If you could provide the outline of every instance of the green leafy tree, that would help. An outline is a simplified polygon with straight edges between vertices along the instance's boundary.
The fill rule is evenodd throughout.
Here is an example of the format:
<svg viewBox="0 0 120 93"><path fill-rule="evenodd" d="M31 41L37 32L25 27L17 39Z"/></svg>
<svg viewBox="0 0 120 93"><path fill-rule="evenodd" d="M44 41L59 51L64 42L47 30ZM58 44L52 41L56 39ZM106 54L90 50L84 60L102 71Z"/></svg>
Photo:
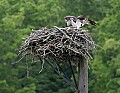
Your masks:
<svg viewBox="0 0 120 93"><path fill-rule="evenodd" d="M26 37L31 31L31 29L38 29L42 27L52 27L55 25L61 27L65 27L64 16L68 15L72 15L76 16L80 15L84 15L94 20L98 21L96 28L91 28L92 30L91 34L99 45L103 47L103 49L96 49L94 58L94 62L90 63L89 78L89 93L120 93L120 62L119 64L120 56L120 41L119 37L120 33L119 29L120 21L119 23L120 17L120 11L119 13L120 6L120 2L117 0L108 0L110 1L102 0L73 0L75 1L69 0L41 0L0 0L0 73L0 93L64 93L73 93L69 86L60 78L55 74L51 68L47 66L49 70L43 70L43 72L39 74L38 73L40 70L40 63L32 63L28 59L30 74L29 78L27 78L26 67L26 61L22 60L17 64L12 65L11 63L15 62L16 54L15 50L21 45L22 39Z"/></svg>

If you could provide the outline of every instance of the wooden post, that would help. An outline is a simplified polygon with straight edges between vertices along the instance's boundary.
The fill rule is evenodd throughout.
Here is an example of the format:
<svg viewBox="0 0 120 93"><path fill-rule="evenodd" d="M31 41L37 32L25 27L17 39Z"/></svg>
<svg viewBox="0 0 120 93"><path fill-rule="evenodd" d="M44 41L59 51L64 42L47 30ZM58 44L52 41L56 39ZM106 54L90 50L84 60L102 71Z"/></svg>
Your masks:
<svg viewBox="0 0 120 93"><path fill-rule="evenodd" d="M78 93L88 93L88 67L87 60L85 60L82 56L78 64Z"/></svg>

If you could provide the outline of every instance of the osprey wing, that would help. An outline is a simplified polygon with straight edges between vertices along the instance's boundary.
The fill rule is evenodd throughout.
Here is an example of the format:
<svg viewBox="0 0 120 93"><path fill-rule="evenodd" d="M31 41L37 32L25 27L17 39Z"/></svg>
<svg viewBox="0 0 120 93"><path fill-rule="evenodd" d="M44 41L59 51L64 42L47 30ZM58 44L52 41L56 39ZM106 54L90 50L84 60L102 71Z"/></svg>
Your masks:
<svg viewBox="0 0 120 93"><path fill-rule="evenodd" d="M88 20L90 24L91 25L96 26L96 23L93 21L89 19Z"/></svg>

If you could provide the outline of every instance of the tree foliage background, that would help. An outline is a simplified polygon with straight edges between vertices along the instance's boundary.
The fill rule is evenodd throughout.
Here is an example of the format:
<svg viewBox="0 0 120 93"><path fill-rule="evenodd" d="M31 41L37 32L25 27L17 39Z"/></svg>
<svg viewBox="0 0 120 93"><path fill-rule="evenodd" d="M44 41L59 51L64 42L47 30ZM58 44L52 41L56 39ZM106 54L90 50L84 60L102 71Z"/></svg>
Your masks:
<svg viewBox="0 0 120 93"><path fill-rule="evenodd" d="M120 22L120 0L0 0L0 93L73 93L69 86L60 78L54 73L50 67L47 68L50 70L45 70L45 68L41 74L38 73L40 69L40 63L30 64L29 71L30 69L30 75L28 79L26 76L26 64L24 59L20 63L13 65L10 63L15 62L16 54L15 49L19 48L23 38L25 38L31 31L31 29L38 29L42 27L52 27L55 25L59 27L65 27L64 16L68 15L72 15L76 16L80 15L84 15L96 21L98 25L94 28L89 28L92 30L91 33L96 43L103 47L103 49L97 48L94 52L94 60L89 63L91 69L89 71L89 93L120 93L120 38L119 40L120 34L120 28L119 30Z"/></svg>

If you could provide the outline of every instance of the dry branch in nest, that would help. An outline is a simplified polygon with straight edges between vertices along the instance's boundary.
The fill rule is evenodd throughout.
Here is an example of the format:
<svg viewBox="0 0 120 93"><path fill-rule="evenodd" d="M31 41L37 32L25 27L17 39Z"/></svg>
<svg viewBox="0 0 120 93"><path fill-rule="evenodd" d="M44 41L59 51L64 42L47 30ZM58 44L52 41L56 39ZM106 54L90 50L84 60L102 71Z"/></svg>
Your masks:
<svg viewBox="0 0 120 93"><path fill-rule="evenodd" d="M91 51L96 48L94 47L97 45L95 45L93 40L91 36L89 35L89 31L87 30L83 30L82 28L78 29L71 27L61 28L54 26L54 27L50 29L44 28L37 30L33 30L29 36L25 39L19 49L19 52L18 57L21 56L22 56L16 63L18 62L25 57L27 57L29 54L32 58L34 62L34 58L38 57L39 59L42 63L42 67L40 71L40 73L43 69L43 66L46 61L60 77L61 76L68 84L69 85L75 90L77 89L77 85L73 70L72 65L73 64L78 64L75 62L79 62L80 58L83 57L86 59L92 59L92 57L89 52L90 51ZM71 68L71 71L74 79L75 85L74 85L68 77L68 75L63 71L61 66L60 63L64 63L63 64L67 63L67 69ZM27 76L28 74L28 64L27 62ZM47 61L49 60L54 60L51 62ZM62 72L63 74L60 73Z"/></svg>
<svg viewBox="0 0 120 93"><path fill-rule="evenodd" d="M88 30L84 30L80 29L79 30L71 27L67 28L59 28L55 26L55 27L50 29L44 28L37 30L33 30L31 33L25 40L19 49L20 54L24 55L32 55L34 57L38 55L43 58L57 58L62 60L66 60L67 61L69 59L73 61L78 59L82 56L86 59L92 59L91 54L90 56L89 51L93 50L95 47L94 41L93 41L91 36L89 35Z"/></svg>

